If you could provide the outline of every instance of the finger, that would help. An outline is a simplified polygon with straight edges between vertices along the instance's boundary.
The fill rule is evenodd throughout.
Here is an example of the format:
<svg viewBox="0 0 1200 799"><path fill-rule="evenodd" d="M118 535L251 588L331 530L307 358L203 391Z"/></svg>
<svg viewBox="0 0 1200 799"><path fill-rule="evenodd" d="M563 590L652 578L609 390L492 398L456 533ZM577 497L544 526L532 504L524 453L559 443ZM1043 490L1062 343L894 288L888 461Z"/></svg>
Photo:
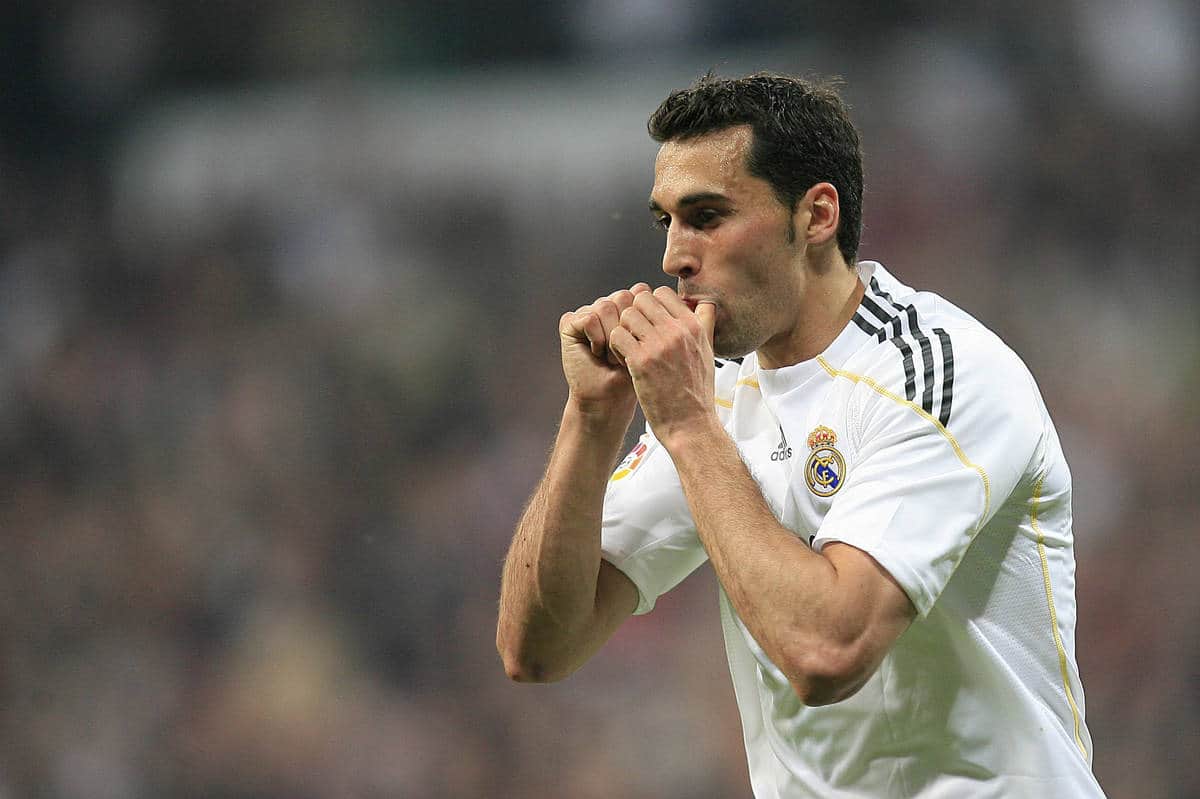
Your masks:
<svg viewBox="0 0 1200 799"><path fill-rule="evenodd" d="M605 335L619 324L619 318L620 314L623 309L620 304L608 298L604 298L597 301L592 307L601 322Z"/></svg>
<svg viewBox="0 0 1200 799"><path fill-rule="evenodd" d="M667 286L663 286L654 290L654 295L659 301L668 314L675 318L686 318L692 311L673 289Z"/></svg>
<svg viewBox="0 0 1200 799"><path fill-rule="evenodd" d="M697 304L695 313L700 323L702 329L711 347L714 340L716 309L715 304L709 301L703 301Z"/></svg>
<svg viewBox="0 0 1200 799"><path fill-rule="evenodd" d="M617 309L618 314L626 308L634 303L635 295L633 291L629 289L623 289L614 292L609 295L607 299L615 304Z"/></svg>
<svg viewBox="0 0 1200 799"><path fill-rule="evenodd" d="M640 282L633 285L630 290L632 294L637 295L651 291L650 286L644 282Z"/></svg>
<svg viewBox="0 0 1200 799"><path fill-rule="evenodd" d="M581 313L582 317L580 328L588 340L591 352L596 358L604 358L607 345L607 336L600 316L594 306Z"/></svg>
<svg viewBox="0 0 1200 799"><path fill-rule="evenodd" d="M587 336L583 329L583 325L586 320L586 313L590 310L590 306L582 306L574 311L567 311L560 317L559 330L561 336L581 341L586 340Z"/></svg>
<svg viewBox="0 0 1200 799"><path fill-rule="evenodd" d="M615 353L620 360L622 365L626 365L626 360L631 351L638 345L637 340L629 330L623 327L618 327L613 332L610 338L609 345L609 349Z"/></svg>
<svg viewBox="0 0 1200 799"><path fill-rule="evenodd" d="M593 348L593 352L597 357L606 358L611 365L621 365L615 354L610 351L608 343L612 330L620 325L620 312L632 302L632 295L629 291L623 293L629 295L628 299L620 296L616 302L611 297L598 300L593 307L599 318L603 334L604 346L599 353ZM614 292L614 294L621 294L621 292Z"/></svg>
<svg viewBox="0 0 1200 799"><path fill-rule="evenodd" d="M653 324L642 311L641 307L636 304L621 313L619 329L624 329L639 341L644 340L653 333Z"/></svg>
<svg viewBox="0 0 1200 799"><path fill-rule="evenodd" d="M560 317L559 332L563 338L573 340L579 343L586 343L594 357L600 358L604 357L606 337L597 317L592 311L590 306L582 306L575 311L566 312Z"/></svg>
<svg viewBox="0 0 1200 799"><path fill-rule="evenodd" d="M661 323L671 318L671 314L665 309L658 295L658 289L653 292L645 292L638 295L635 299L633 307L638 310L652 323Z"/></svg>

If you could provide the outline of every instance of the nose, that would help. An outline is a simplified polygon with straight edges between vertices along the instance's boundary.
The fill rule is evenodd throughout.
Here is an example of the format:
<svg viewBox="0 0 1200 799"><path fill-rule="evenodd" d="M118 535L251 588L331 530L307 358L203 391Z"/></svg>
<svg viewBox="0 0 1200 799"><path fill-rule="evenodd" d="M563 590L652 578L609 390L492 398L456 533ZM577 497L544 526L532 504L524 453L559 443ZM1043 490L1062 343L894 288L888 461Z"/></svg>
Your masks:
<svg viewBox="0 0 1200 799"><path fill-rule="evenodd" d="M693 277L700 270L700 260L696 244L683 225L672 225L668 230L663 259L663 271L667 274L678 279Z"/></svg>

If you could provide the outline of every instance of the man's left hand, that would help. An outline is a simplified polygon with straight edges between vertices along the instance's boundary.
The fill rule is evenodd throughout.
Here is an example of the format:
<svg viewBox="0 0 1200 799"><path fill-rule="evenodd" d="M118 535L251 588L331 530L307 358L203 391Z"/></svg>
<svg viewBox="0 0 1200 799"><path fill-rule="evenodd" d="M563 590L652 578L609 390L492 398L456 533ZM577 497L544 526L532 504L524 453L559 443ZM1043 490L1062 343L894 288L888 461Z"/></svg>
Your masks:
<svg viewBox="0 0 1200 799"><path fill-rule="evenodd" d="M671 451L672 440L717 420L714 405L714 359L712 345L715 308L711 303L701 303L694 313L670 287L660 287L651 292L645 292L637 296L632 306L621 313L619 326L612 331L609 344L625 363L633 380L634 388L645 416L656 437Z"/></svg>

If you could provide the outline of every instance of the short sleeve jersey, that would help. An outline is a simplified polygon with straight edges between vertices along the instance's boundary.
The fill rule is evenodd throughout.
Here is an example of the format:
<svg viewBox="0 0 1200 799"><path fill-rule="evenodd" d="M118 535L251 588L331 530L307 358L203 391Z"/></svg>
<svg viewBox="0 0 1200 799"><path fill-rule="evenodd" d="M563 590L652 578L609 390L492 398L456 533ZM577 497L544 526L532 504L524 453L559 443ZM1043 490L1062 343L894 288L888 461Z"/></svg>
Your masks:
<svg viewBox="0 0 1200 799"><path fill-rule="evenodd" d="M718 363L716 400L722 421L779 521L817 551L832 542L845 542L870 554L903 588L918 614L865 686L849 699L824 707L806 707L743 625L722 589L720 605L728 658L742 723L755 797L1102 797L1091 770L1092 750L1074 651L1075 605L1070 475L1057 435L1032 376L1014 352L975 319L933 293L914 292L873 261L858 266L866 293L853 319L821 356L776 370L759 369L755 356ZM707 559L670 457L648 430L610 479L604 503L602 554L638 586L640 614Z"/></svg>

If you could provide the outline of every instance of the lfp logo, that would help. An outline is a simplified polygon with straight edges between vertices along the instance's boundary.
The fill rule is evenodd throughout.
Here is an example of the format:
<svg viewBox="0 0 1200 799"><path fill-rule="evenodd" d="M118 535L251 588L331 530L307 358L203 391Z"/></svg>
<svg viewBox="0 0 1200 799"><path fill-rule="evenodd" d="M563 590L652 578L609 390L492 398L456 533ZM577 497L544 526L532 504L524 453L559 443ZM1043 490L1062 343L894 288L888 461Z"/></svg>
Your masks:
<svg viewBox="0 0 1200 799"><path fill-rule="evenodd" d="M618 466L609 481L614 482L623 479L633 472L640 465L648 450L648 446L645 437L632 449Z"/></svg>

